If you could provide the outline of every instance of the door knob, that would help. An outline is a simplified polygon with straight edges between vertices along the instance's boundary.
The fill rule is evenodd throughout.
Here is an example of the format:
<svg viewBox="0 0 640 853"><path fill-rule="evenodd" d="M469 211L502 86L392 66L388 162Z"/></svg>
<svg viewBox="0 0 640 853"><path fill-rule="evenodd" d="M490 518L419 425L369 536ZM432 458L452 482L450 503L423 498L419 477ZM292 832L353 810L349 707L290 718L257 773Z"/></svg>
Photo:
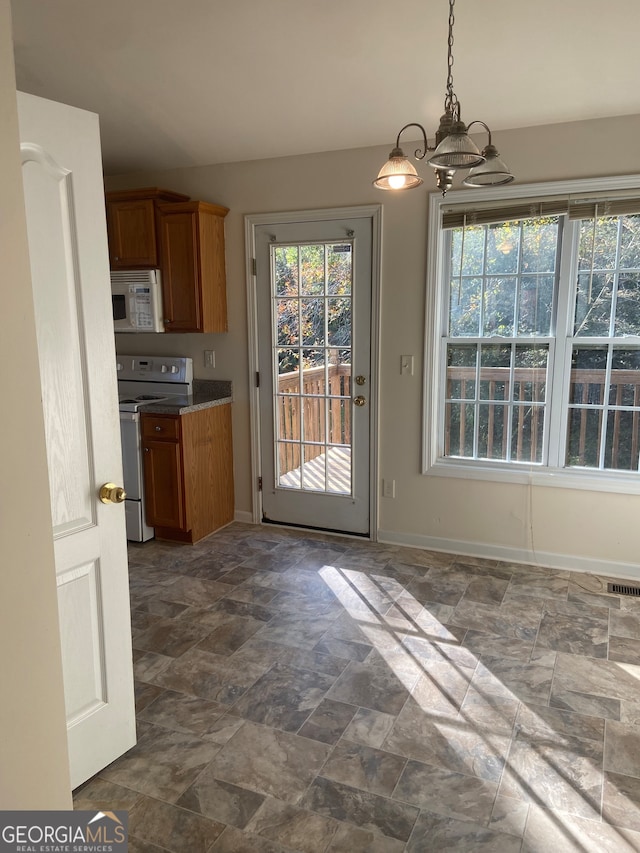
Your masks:
<svg viewBox="0 0 640 853"><path fill-rule="evenodd" d="M366 402L365 396L359 395L354 398L353 399L354 404L359 407L365 406Z"/></svg>
<svg viewBox="0 0 640 853"><path fill-rule="evenodd" d="M99 494L99 498L101 502L106 504L113 503L122 503L126 498L126 493L124 489L113 483L105 483L100 489Z"/></svg>

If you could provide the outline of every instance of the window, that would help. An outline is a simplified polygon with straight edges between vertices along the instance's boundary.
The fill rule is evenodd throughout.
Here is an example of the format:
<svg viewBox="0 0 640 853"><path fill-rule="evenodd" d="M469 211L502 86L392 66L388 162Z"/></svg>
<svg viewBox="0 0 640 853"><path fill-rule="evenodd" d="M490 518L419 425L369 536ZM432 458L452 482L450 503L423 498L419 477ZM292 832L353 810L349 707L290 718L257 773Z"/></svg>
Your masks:
<svg viewBox="0 0 640 853"><path fill-rule="evenodd" d="M571 476L603 485L615 478L640 491L640 285L640 198L624 189L619 196L602 194L601 182L589 182L600 186L586 195L573 185L546 186L521 188L522 197L499 198L499 189L453 193L445 200L432 197L431 250L431 291L435 296L429 323L434 333L431 360L434 376L426 437L427 465L430 472L512 479L534 471L548 478L551 473L566 486Z"/></svg>

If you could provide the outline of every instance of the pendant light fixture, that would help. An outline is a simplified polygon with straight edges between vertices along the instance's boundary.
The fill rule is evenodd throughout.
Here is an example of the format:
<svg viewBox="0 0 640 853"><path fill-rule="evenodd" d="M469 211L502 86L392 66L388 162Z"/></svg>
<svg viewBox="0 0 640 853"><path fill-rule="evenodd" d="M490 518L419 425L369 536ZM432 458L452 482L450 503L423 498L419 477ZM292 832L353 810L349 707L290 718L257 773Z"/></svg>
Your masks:
<svg viewBox="0 0 640 853"><path fill-rule="evenodd" d="M456 170L470 170L463 183L468 186L490 186L511 183L514 179L492 142L491 130L484 122L477 120L470 123L468 128L461 119L460 103L453 89L453 52L454 0L449 0L448 45L448 70L444 110L435 138L435 147L429 147L425 129L421 124L413 122L404 126L398 133L395 146L373 185L384 190L402 190L420 186L423 181L400 147L400 136L408 127L416 127L422 132L424 146L414 151L415 160L422 160L428 153L432 153L427 162L435 168L436 182L444 196L451 187ZM488 143L481 152L467 133L474 124L480 124L488 134Z"/></svg>

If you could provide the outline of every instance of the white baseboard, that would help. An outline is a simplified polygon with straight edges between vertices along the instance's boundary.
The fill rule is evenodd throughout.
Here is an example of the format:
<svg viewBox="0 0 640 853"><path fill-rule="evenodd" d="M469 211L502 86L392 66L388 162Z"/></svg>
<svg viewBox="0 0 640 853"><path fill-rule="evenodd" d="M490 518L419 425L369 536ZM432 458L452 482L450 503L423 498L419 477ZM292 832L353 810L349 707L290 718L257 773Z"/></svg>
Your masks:
<svg viewBox="0 0 640 853"><path fill-rule="evenodd" d="M253 524L253 517L252 513L247 511L235 510L234 517L235 521L249 524Z"/></svg>
<svg viewBox="0 0 640 853"><path fill-rule="evenodd" d="M383 530L378 530L378 542L456 554L494 559L510 562L537 565L555 569L560 569L618 578L623 578L640 580L640 565L572 555L538 551L525 548L515 548L479 542L463 541Z"/></svg>

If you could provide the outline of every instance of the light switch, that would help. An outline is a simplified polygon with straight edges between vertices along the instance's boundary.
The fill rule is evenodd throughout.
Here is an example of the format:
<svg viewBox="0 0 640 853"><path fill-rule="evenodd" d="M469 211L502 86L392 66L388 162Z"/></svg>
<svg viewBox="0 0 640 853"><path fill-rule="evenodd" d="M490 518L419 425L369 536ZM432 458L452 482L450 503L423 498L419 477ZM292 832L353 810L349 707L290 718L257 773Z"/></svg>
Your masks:
<svg viewBox="0 0 640 853"><path fill-rule="evenodd" d="M414 371L414 359L413 355L401 355L401 375L413 375Z"/></svg>
<svg viewBox="0 0 640 853"><path fill-rule="evenodd" d="M204 350L204 367L215 368L215 352L212 350Z"/></svg>

